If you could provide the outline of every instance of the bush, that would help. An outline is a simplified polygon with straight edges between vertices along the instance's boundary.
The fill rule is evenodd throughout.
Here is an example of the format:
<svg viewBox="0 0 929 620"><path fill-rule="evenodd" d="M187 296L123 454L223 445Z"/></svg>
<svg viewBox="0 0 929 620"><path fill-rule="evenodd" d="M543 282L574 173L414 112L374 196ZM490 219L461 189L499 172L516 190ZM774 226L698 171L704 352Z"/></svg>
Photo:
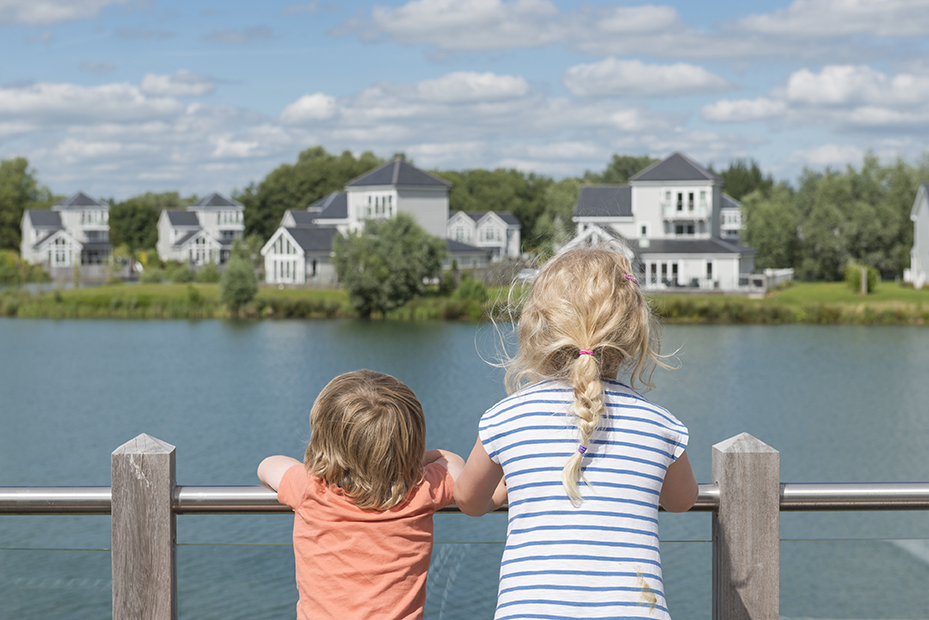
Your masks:
<svg viewBox="0 0 929 620"><path fill-rule="evenodd" d="M862 268L866 269L867 277L867 294L875 293L880 277L879 271L872 267L865 267L861 265L852 263L845 267L844 280L849 287L853 292L859 292L861 289L861 272Z"/></svg>
<svg viewBox="0 0 929 620"><path fill-rule="evenodd" d="M473 279L468 273L461 280L458 287L452 295L452 299L466 301L476 301L482 303L488 299L488 292L486 287L482 281Z"/></svg>
<svg viewBox="0 0 929 620"><path fill-rule="evenodd" d="M153 268L151 269L146 269L139 278L140 283L149 284L158 283L162 283L166 273L161 269Z"/></svg>
<svg viewBox="0 0 929 620"><path fill-rule="evenodd" d="M176 283L189 283L195 280L196 275L187 265L177 265L168 269L165 274L165 278L170 281Z"/></svg>
<svg viewBox="0 0 929 620"><path fill-rule="evenodd" d="M209 263L200 268L196 275L196 281L200 283L218 283L221 278L221 273L217 265L213 263Z"/></svg>
<svg viewBox="0 0 929 620"><path fill-rule="evenodd" d="M226 269L221 278L219 285L221 300L233 314L238 314L241 307L248 303L256 296L258 288L255 272L249 261L241 258L232 258L229 262Z"/></svg>

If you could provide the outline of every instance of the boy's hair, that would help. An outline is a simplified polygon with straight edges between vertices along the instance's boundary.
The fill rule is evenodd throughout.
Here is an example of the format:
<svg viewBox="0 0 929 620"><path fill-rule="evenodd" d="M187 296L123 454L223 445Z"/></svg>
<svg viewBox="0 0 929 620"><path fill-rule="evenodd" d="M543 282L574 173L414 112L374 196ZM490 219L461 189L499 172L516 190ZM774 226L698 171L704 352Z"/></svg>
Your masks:
<svg viewBox="0 0 929 620"><path fill-rule="evenodd" d="M310 412L311 436L304 462L308 472L339 488L360 508L384 511L402 503L411 489L422 481L425 449L425 422L422 407L412 390L394 377L369 370L361 370L337 376L319 394Z"/></svg>
<svg viewBox="0 0 929 620"><path fill-rule="evenodd" d="M623 253L607 246L573 249L555 257L543 266L531 287L519 321L517 355L507 364L506 383L510 394L525 385L548 379L562 379L574 386L574 411L581 445L587 446L597 427L604 408L602 377L616 377L620 370L628 371L632 385L639 382L652 388L650 377L656 365L664 365L658 356L659 346L653 315L634 277L629 260ZM572 502L579 503L581 498L577 480L582 476L582 454L575 452L563 469L563 484ZM593 354L578 354L582 350Z"/></svg>

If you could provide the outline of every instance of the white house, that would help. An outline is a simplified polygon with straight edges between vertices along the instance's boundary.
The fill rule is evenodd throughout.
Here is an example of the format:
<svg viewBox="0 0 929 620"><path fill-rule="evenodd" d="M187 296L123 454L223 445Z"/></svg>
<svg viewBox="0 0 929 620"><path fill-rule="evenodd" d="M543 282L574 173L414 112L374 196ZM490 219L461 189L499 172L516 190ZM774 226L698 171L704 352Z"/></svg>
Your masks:
<svg viewBox="0 0 929 620"><path fill-rule="evenodd" d="M112 253L112 246L109 241L109 205L80 192L52 206L50 210L26 210L21 221L22 238L20 250L21 258L33 264L42 264L53 278L72 277L75 266L79 266L82 278L98 278L104 276L104 267Z"/></svg>
<svg viewBox="0 0 929 620"><path fill-rule="evenodd" d="M156 246L159 256L163 260L174 260L196 265L211 263L221 264L227 262L233 242L244 235L244 205L215 192L184 210L162 210L158 222L158 240Z"/></svg>
<svg viewBox="0 0 929 620"><path fill-rule="evenodd" d="M563 250L578 245L620 240L633 252L641 284L646 288L689 287L728 290L739 289L740 275L753 273L755 250L738 243L735 211L739 209L740 204L722 193L723 180L682 154L676 153L631 177L628 186L588 186L581 189L573 220L577 228L576 237Z"/></svg>
<svg viewBox="0 0 929 620"><path fill-rule="evenodd" d="M504 258L520 258L520 234L522 226L512 213L488 211L480 212L471 212L459 211L454 213L449 217L446 234L446 238L462 243L490 250L493 261L498 261Z"/></svg>
<svg viewBox="0 0 929 620"><path fill-rule="evenodd" d="M262 248L267 282L281 284L333 283L336 275L331 263L332 243L336 234L346 234L363 229L366 221L389 219L401 212L410 214L429 234L445 239L448 219L448 195L451 184L402 160L397 158L347 183L343 191L334 192L311 204L305 211L289 210L285 213L280 226ZM489 250L459 243L449 243L450 262L456 259L460 266L486 266L489 262Z"/></svg>
<svg viewBox="0 0 929 620"><path fill-rule="evenodd" d="M911 252L911 268L904 271L904 281L912 283L915 288L922 288L929 280L929 183L922 183L919 188L911 212L910 217L914 224L914 242Z"/></svg>

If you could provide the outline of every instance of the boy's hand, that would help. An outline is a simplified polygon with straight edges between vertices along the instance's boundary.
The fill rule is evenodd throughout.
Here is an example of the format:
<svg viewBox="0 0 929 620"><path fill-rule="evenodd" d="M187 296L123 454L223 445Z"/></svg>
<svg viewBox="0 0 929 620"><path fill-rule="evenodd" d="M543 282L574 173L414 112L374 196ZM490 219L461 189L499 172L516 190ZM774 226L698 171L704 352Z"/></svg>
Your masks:
<svg viewBox="0 0 929 620"><path fill-rule="evenodd" d="M262 483L273 490L277 491L284 473L291 467L296 464L302 464L297 460L286 456L278 455L265 458L258 467L257 474Z"/></svg>
<svg viewBox="0 0 929 620"><path fill-rule="evenodd" d="M439 449L427 450L422 461L424 465L431 463L437 463L446 469L454 480L456 480L464 467L464 460L458 455L452 452Z"/></svg>

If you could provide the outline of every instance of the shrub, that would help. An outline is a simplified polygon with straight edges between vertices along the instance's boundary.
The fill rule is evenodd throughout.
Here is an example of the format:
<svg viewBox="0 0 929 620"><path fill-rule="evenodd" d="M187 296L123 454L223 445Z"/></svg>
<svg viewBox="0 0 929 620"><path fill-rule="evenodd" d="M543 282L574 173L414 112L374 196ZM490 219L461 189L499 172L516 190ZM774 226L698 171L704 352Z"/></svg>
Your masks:
<svg viewBox="0 0 929 620"><path fill-rule="evenodd" d="M476 301L482 303L488 299L488 292L486 287L482 281L473 279L468 273L461 280L459 285L452 295L452 299L466 301Z"/></svg>
<svg viewBox="0 0 929 620"><path fill-rule="evenodd" d="M139 281L146 284L159 283L163 282L165 274L163 270L158 268L154 268L150 269L146 269L140 277Z"/></svg>
<svg viewBox="0 0 929 620"><path fill-rule="evenodd" d="M852 291L857 292L861 291L861 272L862 268L866 269L867 277L867 293L870 294L876 291L880 276L878 270L870 266L866 267L858 264L849 264L845 269L844 280Z"/></svg>
<svg viewBox="0 0 929 620"><path fill-rule="evenodd" d="M196 275L196 281L200 283L218 283L221 278L221 273L217 265L213 263L209 263L200 268Z"/></svg>
<svg viewBox="0 0 929 620"><path fill-rule="evenodd" d="M247 260L237 257L230 260L225 271L222 276L219 285L221 301L227 306L232 313L237 314L241 308L255 297L258 289L256 276L253 267Z"/></svg>
<svg viewBox="0 0 929 620"><path fill-rule="evenodd" d="M167 270L165 274L165 278L170 281L176 283L189 283L195 280L196 275L187 265L177 265Z"/></svg>

